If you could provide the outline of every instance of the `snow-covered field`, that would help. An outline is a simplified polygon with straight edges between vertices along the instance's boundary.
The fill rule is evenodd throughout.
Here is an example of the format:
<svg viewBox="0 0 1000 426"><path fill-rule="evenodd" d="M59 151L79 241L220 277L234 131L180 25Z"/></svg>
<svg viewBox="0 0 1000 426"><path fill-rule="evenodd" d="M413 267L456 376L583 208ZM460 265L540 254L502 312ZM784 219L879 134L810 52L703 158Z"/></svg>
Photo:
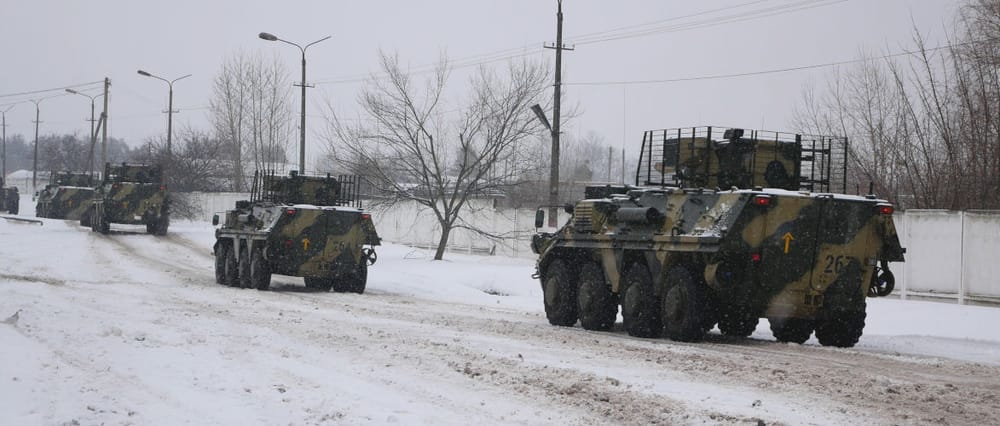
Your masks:
<svg viewBox="0 0 1000 426"><path fill-rule="evenodd" d="M429 252L390 244L379 248L379 262L369 269L368 291L362 295L311 292L296 278L276 276L270 292L216 286L212 268L212 226L199 223L174 223L165 239L146 235L143 229L114 225L112 235L98 235L67 221L45 220L43 226L0 219L0 321L0 370L0 425L69 424L573 424L775 424L995 424L1000 407L1000 308L885 299L869 300L867 328L857 348L823 348L813 339L803 345L775 343L764 320L750 340L733 340L712 332L706 342L695 344L629 337L620 329L606 334L547 325L531 260L449 254L446 261L433 262Z"/></svg>

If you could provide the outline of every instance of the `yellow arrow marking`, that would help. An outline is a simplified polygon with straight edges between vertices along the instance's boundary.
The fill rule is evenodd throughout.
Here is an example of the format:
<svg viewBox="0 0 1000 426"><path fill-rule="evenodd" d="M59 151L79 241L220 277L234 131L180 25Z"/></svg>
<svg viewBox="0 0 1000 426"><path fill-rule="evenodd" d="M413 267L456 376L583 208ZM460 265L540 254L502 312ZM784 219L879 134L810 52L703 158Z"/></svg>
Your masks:
<svg viewBox="0 0 1000 426"><path fill-rule="evenodd" d="M781 238L783 238L785 243L784 248L784 253L787 254L789 253L789 249L790 243L794 238L790 232L788 232Z"/></svg>
<svg viewBox="0 0 1000 426"><path fill-rule="evenodd" d="M308 251L308 246L309 248L310 241L308 238L304 238L302 241L303 247L303 251Z"/></svg>

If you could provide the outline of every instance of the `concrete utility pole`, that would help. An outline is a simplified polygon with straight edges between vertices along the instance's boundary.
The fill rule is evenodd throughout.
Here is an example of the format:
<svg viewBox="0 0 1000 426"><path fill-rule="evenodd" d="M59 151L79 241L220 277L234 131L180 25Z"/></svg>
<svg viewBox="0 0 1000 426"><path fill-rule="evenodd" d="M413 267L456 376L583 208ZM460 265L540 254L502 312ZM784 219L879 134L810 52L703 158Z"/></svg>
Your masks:
<svg viewBox="0 0 1000 426"><path fill-rule="evenodd" d="M563 20L562 7L562 0L558 0L557 19L557 37L554 45L545 45L546 48L555 49L556 53L555 66L555 75L553 109L553 117L551 129L552 144L551 153L550 185L549 202L550 206L549 219L549 227L558 227L558 208L553 206L558 205L559 199L558 195L559 179L560 145L560 122L561 74L562 50L574 50L563 45L562 40L562 24Z"/></svg>
<svg viewBox="0 0 1000 426"><path fill-rule="evenodd" d="M40 119L40 111L39 104L44 99L32 100L36 107L36 117L34 121L35 126L34 149L33 161L32 180L32 194L37 190L38 144L38 139Z"/></svg>
<svg viewBox="0 0 1000 426"><path fill-rule="evenodd" d="M11 104L9 107L1 111L0 112L0 116L2 116L2 124L0 124L0 128L2 128L2 175L0 175L1 180L6 180L7 173L6 164L6 112L13 108L16 104Z"/></svg>
<svg viewBox="0 0 1000 426"><path fill-rule="evenodd" d="M106 157L107 135L108 109L110 83L110 79L106 77L104 80L103 111L101 116L102 138L101 163L102 170L107 161ZM102 179L104 178L103 171L101 172Z"/></svg>
<svg viewBox="0 0 1000 426"><path fill-rule="evenodd" d="M269 41L278 41L295 46L301 50L301 75L302 79L300 84L295 84L295 86L301 86L300 144L299 157L299 174L305 174L305 164L306 116L306 87L313 87L306 84L306 56L305 58L306 49L313 45L331 38L331 36L327 36L303 46L280 38L272 34L265 32L260 32L258 38Z"/></svg>

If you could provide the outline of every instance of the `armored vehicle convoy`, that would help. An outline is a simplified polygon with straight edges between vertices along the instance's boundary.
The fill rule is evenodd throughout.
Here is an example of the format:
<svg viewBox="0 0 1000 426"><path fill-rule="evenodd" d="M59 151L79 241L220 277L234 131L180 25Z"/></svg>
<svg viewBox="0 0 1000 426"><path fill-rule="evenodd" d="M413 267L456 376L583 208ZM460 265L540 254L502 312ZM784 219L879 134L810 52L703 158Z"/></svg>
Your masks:
<svg viewBox="0 0 1000 426"><path fill-rule="evenodd" d="M36 204L36 217L73 220L80 220L89 208L91 208L94 190L91 184L90 174L62 172L53 174L50 182L43 190L39 192Z"/></svg>
<svg viewBox="0 0 1000 426"><path fill-rule="evenodd" d="M373 247L381 244L370 215L362 210L358 194L358 180L356 176L322 177L300 175L293 171L286 177L268 173L256 173L250 200L238 201L234 210L227 211L221 227L217 228L214 248L216 279L219 284L243 288L269 289L271 274L304 277L306 287L329 291L363 293L366 287L368 266L375 263L377 257ZM213 219L213 225L220 225L217 214Z"/></svg>
<svg viewBox="0 0 1000 426"><path fill-rule="evenodd" d="M166 235L169 225L169 208L170 200L161 167L156 165L130 164L112 165L107 162L101 184L95 188L90 208L84 213L80 220L81 226L90 226L93 231L108 234L112 223L136 225L145 225L148 233L161 236Z"/></svg>
<svg viewBox="0 0 1000 426"><path fill-rule="evenodd" d="M19 192L16 186L9 187L5 187L3 177L0 175L0 211L6 212L17 215L19 211Z"/></svg>
<svg viewBox="0 0 1000 426"><path fill-rule="evenodd" d="M902 261L905 250L900 245L892 220L893 206L878 197L845 195L847 139L708 127L646 131L634 185L588 187L582 200L566 207L572 218L555 232L539 232L533 237L532 248L539 256L537 264L547 318L552 325L571 326L579 320L585 330L610 330L620 307L626 331L632 336L655 337L664 334L677 341L700 341L716 324L724 335L746 337L754 331L760 318L767 318L777 341L803 343L814 332L821 345L851 347L860 339L865 323L866 297L889 295L894 281L887 262ZM545 212L539 209L535 227L541 227Z"/></svg>

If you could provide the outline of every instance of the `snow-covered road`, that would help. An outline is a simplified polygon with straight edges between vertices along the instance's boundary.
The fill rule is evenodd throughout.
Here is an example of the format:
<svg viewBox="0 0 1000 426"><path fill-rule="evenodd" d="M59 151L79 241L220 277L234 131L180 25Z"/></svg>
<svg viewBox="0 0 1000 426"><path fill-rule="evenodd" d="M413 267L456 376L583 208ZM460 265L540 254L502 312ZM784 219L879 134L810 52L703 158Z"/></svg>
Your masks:
<svg viewBox="0 0 1000 426"><path fill-rule="evenodd" d="M379 263L370 269L368 290L364 295L308 292L299 279L276 276L271 291L241 290L215 285L211 258L212 228L205 224L177 223L165 239L146 235L139 228L117 227L111 236L96 235L70 222L48 220L41 226L0 220L0 320L20 311L16 319L0 324L0 424L497 424L700 424L704 423L867 424L908 423L989 424L1000 415L1000 331L987 328L1000 323L1000 309L892 300L871 300L868 329L855 349L774 343L764 320L751 340L731 340L714 332L700 344L632 338L619 329L608 334L548 326L541 308L541 293L530 261L449 254L449 260L434 263L427 252L389 244L379 249Z"/></svg>

